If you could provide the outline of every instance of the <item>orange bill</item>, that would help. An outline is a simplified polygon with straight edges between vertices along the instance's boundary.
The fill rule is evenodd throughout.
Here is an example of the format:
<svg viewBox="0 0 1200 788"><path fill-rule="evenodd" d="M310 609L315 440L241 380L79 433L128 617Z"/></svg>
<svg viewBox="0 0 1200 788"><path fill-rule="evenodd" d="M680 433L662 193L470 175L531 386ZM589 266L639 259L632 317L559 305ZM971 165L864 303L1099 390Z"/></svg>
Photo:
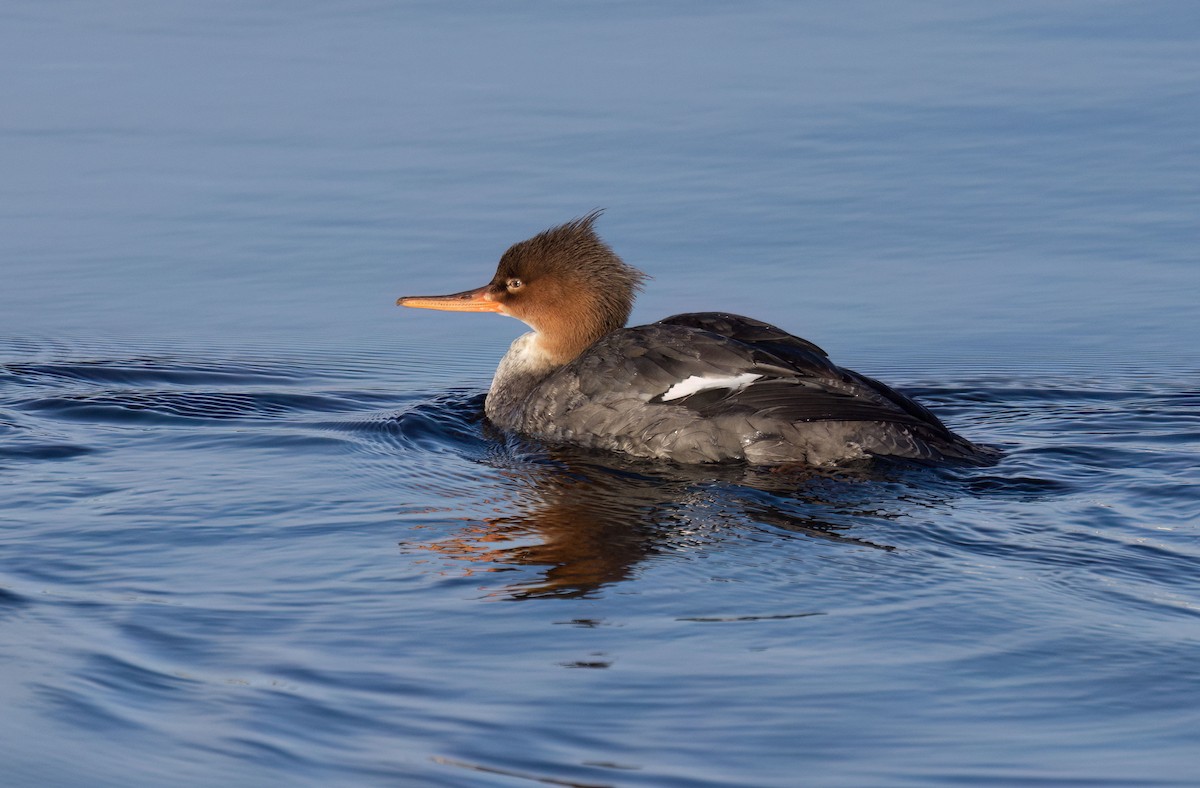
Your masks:
<svg viewBox="0 0 1200 788"><path fill-rule="evenodd" d="M437 296L409 296L399 298L396 303L400 306L448 311L475 312L500 312L500 303L486 298L488 286L455 294Z"/></svg>

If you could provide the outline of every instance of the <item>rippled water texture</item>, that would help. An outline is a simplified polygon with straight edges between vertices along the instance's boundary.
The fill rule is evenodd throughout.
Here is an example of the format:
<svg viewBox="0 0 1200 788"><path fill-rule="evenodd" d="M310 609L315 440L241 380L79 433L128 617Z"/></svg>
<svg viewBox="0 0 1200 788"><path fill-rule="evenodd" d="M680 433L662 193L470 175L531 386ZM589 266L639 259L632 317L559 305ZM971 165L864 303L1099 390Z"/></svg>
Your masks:
<svg viewBox="0 0 1200 788"><path fill-rule="evenodd" d="M1200 775L1200 362L1197 318L1200 193L1200 20L1192 4L921 5L493 4L14 4L0 18L0 426L0 785L210 785L679 786L910 785L1194 785ZM521 327L500 317L396 311L395 296L479 286L507 244L602 205L600 230L625 258L654 276L634 320L715 307L771 320L829 349L835 360L912 393L967 437L1005 450L995 468L925 468L901 464L819 471L670 466L552 448L493 430L480 412L491 368Z"/></svg>

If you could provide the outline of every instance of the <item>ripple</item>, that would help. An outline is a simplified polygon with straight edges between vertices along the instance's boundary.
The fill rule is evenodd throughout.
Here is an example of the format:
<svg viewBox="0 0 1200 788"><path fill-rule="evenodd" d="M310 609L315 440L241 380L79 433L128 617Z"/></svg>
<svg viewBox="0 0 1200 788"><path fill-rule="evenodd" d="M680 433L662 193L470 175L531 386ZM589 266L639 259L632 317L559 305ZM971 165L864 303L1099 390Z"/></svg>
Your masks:
<svg viewBox="0 0 1200 788"><path fill-rule="evenodd" d="M6 459L23 460L53 460L70 459L93 453L98 450L92 447L70 444L36 443L27 443L23 445L17 444L0 444L0 460Z"/></svg>
<svg viewBox="0 0 1200 788"><path fill-rule="evenodd" d="M57 363L11 363L0 365L0 372L10 382L23 385L60 386L65 383L107 386L153 386L169 384L185 386L229 384L238 385L268 385L297 380L306 376L299 371L271 366L240 363L203 363L159 357L103 359Z"/></svg>
<svg viewBox="0 0 1200 788"><path fill-rule="evenodd" d="M248 420L275 419L299 413L335 412L355 409L358 405L339 396L280 392L138 391L100 392L29 399L15 402L14 407L66 420L128 424L168 424L183 420Z"/></svg>
<svg viewBox="0 0 1200 788"><path fill-rule="evenodd" d="M42 421L30 418L14 411L0 408L0 462L9 461L14 464L19 463L43 461L69 460L98 452L102 448L79 442L69 431Z"/></svg>
<svg viewBox="0 0 1200 788"><path fill-rule="evenodd" d="M50 713L69 724L90 728L94 726L113 731L143 731L145 726L132 719L132 715L125 713L123 706L107 705L88 693L66 688L58 684L34 684L33 691L49 708Z"/></svg>
<svg viewBox="0 0 1200 788"><path fill-rule="evenodd" d="M467 456L481 457L494 445L483 436L483 393L457 390L420 398L400 412L372 412L319 423L313 426L354 435L361 450L375 455L396 457L401 453L449 451Z"/></svg>
<svg viewBox="0 0 1200 788"><path fill-rule="evenodd" d="M555 777L535 771L529 770L514 769L469 762L438 756L434 756L433 761L438 764L455 767L469 771L518 779L523 782L544 784L569 788L612 788L612 784L605 782L582 781ZM607 764L587 764L594 766L608 768L615 768ZM626 770L635 770L639 767L619 767Z"/></svg>
<svg viewBox="0 0 1200 788"><path fill-rule="evenodd" d="M0 586L0 618L6 617L14 614L18 611L31 605L31 600L27 597L15 591Z"/></svg>
<svg viewBox="0 0 1200 788"><path fill-rule="evenodd" d="M1015 497L1027 501L1036 500L1049 496L1066 495L1076 487L1063 481L1045 478L1014 476L985 475L962 478L964 488L977 495L984 496L1002 495Z"/></svg>
<svg viewBox="0 0 1200 788"><path fill-rule="evenodd" d="M789 620L824 615L820 612L801 612L795 613L760 615L747 614L741 615L701 617L680 617L675 620L686 622L703 623L738 623L772 621Z"/></svg>

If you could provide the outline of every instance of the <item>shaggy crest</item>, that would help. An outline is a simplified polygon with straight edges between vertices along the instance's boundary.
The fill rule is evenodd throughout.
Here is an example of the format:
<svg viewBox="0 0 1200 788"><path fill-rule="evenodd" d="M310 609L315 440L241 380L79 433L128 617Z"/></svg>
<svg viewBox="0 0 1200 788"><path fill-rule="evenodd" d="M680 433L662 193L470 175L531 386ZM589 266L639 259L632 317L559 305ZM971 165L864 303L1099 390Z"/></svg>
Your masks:
<svg viewBox="0 0 1200 788"><path fill-rule="evenodd" d="M628 319L637 293L647 276L626 263L595 233L594 224L601 212L596 211L513 245L502 256L490 287L504 293L503 302L510 313L530 325L544 337L545 349L559 363L566 363L602 336L623 327ZM520 283L516 289L510 286L515 280Z"/></svg>

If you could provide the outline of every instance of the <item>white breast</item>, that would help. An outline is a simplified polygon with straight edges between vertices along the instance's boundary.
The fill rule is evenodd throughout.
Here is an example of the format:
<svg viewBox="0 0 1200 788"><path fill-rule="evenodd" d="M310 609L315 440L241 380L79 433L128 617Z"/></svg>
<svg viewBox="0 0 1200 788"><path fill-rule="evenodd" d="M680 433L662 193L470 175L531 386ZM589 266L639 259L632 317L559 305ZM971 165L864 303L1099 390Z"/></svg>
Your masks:
<svg viewBox="0 0 1200 788"><path fill-rule="evenodd" d="M730 376L705 376L693 375L675 384L660 396L661 401L667 401L684 398L705 390L716 389L728 389L731 393L742 389L763 376L759 374L747 372L738 375Z"/></svg>

